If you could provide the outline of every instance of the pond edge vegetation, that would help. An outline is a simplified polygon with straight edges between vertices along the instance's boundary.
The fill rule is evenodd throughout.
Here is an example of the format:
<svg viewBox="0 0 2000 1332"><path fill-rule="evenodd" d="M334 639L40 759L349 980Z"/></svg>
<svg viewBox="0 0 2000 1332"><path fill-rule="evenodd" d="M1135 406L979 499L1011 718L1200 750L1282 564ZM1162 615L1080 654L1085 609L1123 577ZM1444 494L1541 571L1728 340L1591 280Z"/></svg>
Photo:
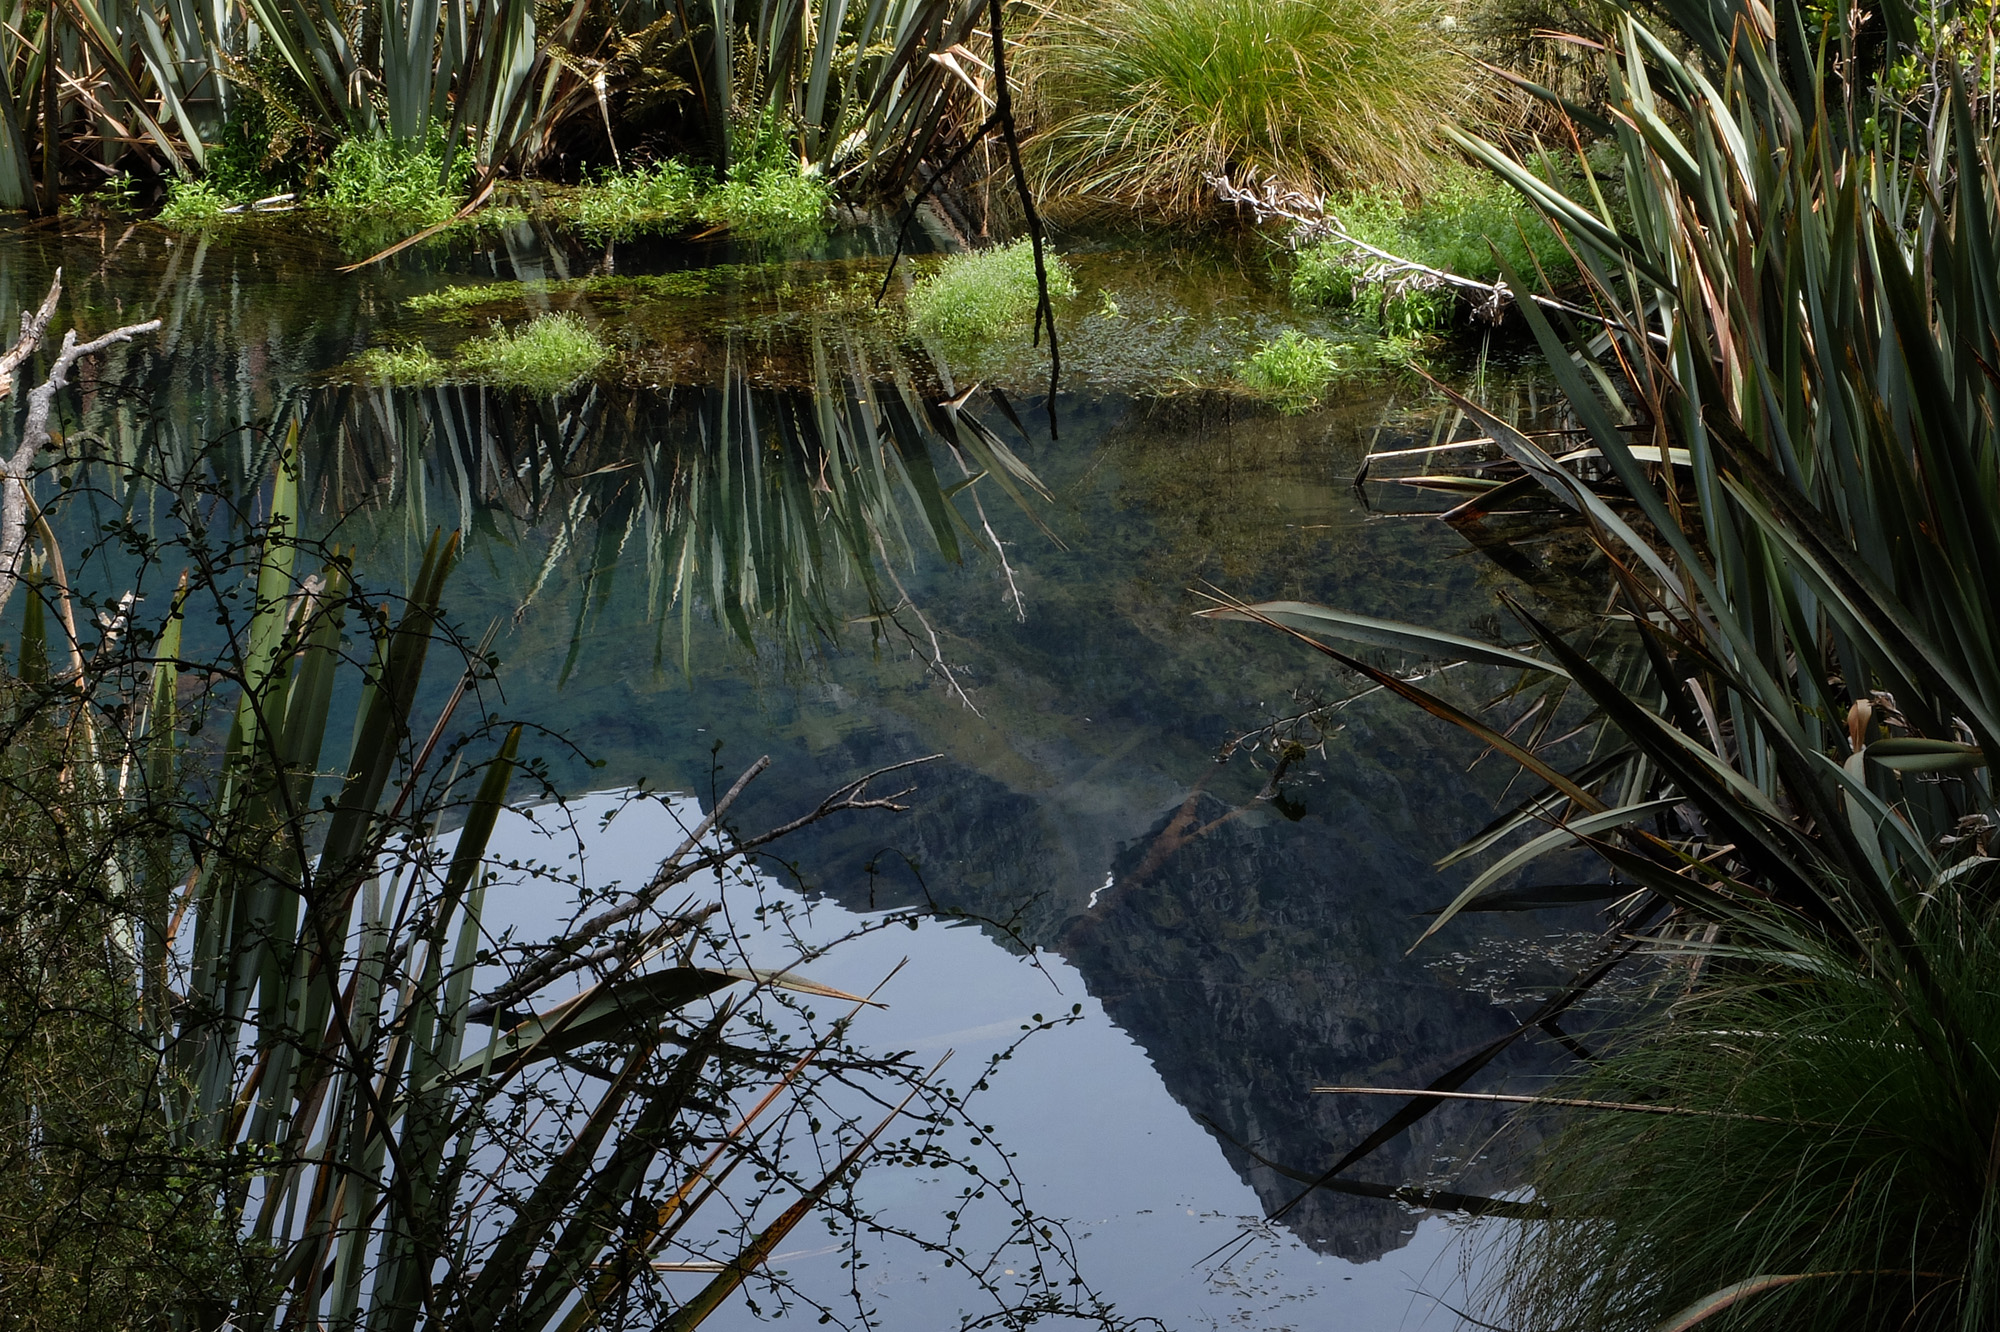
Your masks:
<svg viewBox="0 0 2000 1332"><path fill-rule="evenodd" d="M1330 608L1224 599L1211 615L1263 622L1474 735L1524 769L1528 794L1452 857L1487 865L1424 933L1427 938L1550 852L1581 844L1605 860L1616 905L1598 952L1511 1035L1447 1071L1324 1171L1334 1179L1472 1080L1510 1043L1558 1026L1608 973L1642 963L1664 968L1665 1000L1590 1038L1590 1059L1534 1113L1562 1128L1540 1157L1534 1192L1551 1214L1500 1239L1486 1316L1514 1325L1592 1329L1853 1327L1980 1329L2000 1301L1993 1163L2000 1132L2000 1078L1990 1057L1993 988L2000 976L1991 883L2000 664L1979 572L2000 558L1995 385L1980 349L2000 345L1991 293L2000 279L1994 92L1979 25L1931 25L1897 3L1875 10L1892 45L1807 6L1669 0L1664 21L1619 15L1603 107L1565 106L1578 130L1603 140L1626 198L1609 200L1594 174L1565 189L1490 141L1460 140L1561 230L1585 283L1587 319L1520 307L1575 418L1574 430L1536 438L1449 388L1443 392L1508 458L1514 477L1458 507L1453 521L1484 542L1491 511L1536 501L1599 548L1613 577L1612 614L1598 633L1573 639L1516 602L1525 646L1482 644ZM1381 646L1503 664L1523 674L1490 722L1364 659ZM1584 764L1544 741L1579 724L1600 737ZM1533 277L1503 263L1512 290L1533 290Z"/></svg>

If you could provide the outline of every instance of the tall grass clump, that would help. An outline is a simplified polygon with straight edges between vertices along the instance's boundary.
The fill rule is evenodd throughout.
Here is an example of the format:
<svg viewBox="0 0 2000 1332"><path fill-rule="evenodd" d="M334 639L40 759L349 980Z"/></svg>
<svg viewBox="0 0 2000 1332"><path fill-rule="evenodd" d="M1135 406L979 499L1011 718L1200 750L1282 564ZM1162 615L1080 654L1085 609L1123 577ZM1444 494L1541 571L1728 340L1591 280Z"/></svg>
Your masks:
<svg viewBox="0 0 2000 1332"><path fill-rule="evenodd" d="M611 354L601 336L577 314L565 312L543 315L514 330L498 329L486 336L469 341L459 350L459 367L475 379L502 386L523 388L542 395L561 392L596 370Z"/></svg>
<svg viewBox="0 0 2000 1332"><path fill-rule="evenodd" d="M1401 194L1375 188L1345 192L1327 200L1326 211L1353 241L1433 269L1486 283L1500 279L1504 270L1560 286L1574 279L1573 264L1561 236L1517 191L1487 172L1453 164L1439 169L1417 202ZM1345 239L1323 239L1298 251L1289 282L1293 300L1305 305L1358 306L1388 332L1405 335L1437 332L1448 328L1465 305L1463 294L1447 286L1371 277L1383 260Z"/></svg>
<svg viewBox="0 0 2000 1332"><path fill-rule="evenodd" d="M905 303L913 330L948 343L973 343L1028 329L1039 302L1033 245L1025 238L1012 244L948 257L936 272L917 280ZM1047 268L1051 298L1069 299L1077 293L1073 276L1059 258L1049 256Z"/></svg>
<svg viewBox="0 0 2000 1332"><path fill-rule="evenodd" d="M1445 142L1440 131L1464 106L1477 82L1474 65L1451 52L1438 7L1423 0L1109 0L1048 8L1029 36L1020 64L1035 128L1026 153L1042 193L1051 201L1138 208L1173 217L1193 217L1215 209L1211 174L1242 183L1251 178L1315 194L1341 188L1409 189L1422 185Z"/></svg>
<svg viewBox="0 0 2000 1332"><path fill-rule="evenodd" d="M1654 1329L1683 1312L1720 1304L1714 1327L1849 1329L1992 1326L1993 1264L2000 1254L1993 1179L1985 1165L2000 1099L2000 1068L1954 1052L2000 1049L2000 960L1994 907L1983 893L1946 892L1919 921L1918 948L1929 983L1916 989L1859 966L1842 951L1817 947L1788 966L1726 967L1657 1020L1640 1023L1561 1093L1606 1103L1669 1106L1682 1113L1606 1112L1571 1116L1546 1146L1532 1177L1534 1193L1555 1215L1502 1255L1488 1301L1517 1327Z"/></svg>
<svg viewBox="0 0 2000 1332"><path fill-rule="evenodd" d="M1517 602L1525 651L1294 602L1226 603L1221 613L1289 629L1332 659L1480 736L1531 777L1525 797L1452 857L1488 862L1426 932L1483 907L1546 853L1584 844L1607 861L1616 908L1599 951L1520 1030L1544 1030L1635 955L1653 968L1646 989L1675 1002L1627 1007L1623 1032L1555 1093L1576 1100L1538 1170L1550 1217L1497 1240L1490 1322L1595 1332L1697 1327L1978 1332L2000 1314L1999 880L2000 647L1989 590L2000 577L2000 301L2000 112L1984 26L1932 25L1895 0L1859 15L1745 0L1671 0L1619 15L1605 68L1606 105L1553 112L1603 136L1623 200L1591 178L1559 184L1494 143L1460 140L1562 230L1577 254L1585 317L1561 330L1531 302L1519 307L1575 424L1533 436L1463 394L1446 394L1518 470L1453 517L1484 544L1509 541L1483 518L1496 504L1545 506L1540 525L1579 527L1607 571L1610 613L1577 639ZM1521 675L1493 726L1334 644L1389 645L1500 665ZM1417 1098L1333 1168L1345 1169L1437 1103ZM1588 762L1558 745L1559 715L1602 725ZM1517 1032L1440 1075L1436 1089L1464 1088Z"/></svg>

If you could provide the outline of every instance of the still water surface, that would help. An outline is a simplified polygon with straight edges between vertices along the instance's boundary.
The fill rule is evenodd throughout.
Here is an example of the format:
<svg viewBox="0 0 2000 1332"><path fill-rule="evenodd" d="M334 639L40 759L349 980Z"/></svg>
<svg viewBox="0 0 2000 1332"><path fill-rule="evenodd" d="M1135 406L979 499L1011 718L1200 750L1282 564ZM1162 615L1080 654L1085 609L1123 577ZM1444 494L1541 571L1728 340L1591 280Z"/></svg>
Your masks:
<svg viewBox="0 0 2000 1332"><path fill-rule="evenodd" d="M1368 1133L1395 1103L1310 1095L1314 1082L1413 1086L1514 1025L1524 996L1553 973L1552 945L1506 917L1472 918L1410 956L1423 917L1459 884L1430 863L1488 817L1504 779L1456 737L1377 695L1330 715L1277 782L1259 729L1353 688L1276 634L1193 619L1202 584L1492 632L1502 575L1437 524L1373 512L1350 481L1370 443L1391 447L1425 426L1408 383L1363 382L1326 411L1291 419L1199 388L1293 316L1254 256L1078 245L1070 376L1052 437L1026 346L934 356L870 310L880 237L848 233L811 259L771 267L717 247L579 244L524 226L345 276L328 246L283 223L194 236L123 224L0 238L0 304L16 309L65 266L74 318L88 329L160 314L163 335L87 380L84 434L135 457L203 451L248 479L267 471L277 423L300 418L316 524L360 548L364 573L395 582L438 524L465 531L467 557L447 601L463 624L498 620L504 711L540 727L552 777L568 793L646 785L703 799L762 754L774 761L737 816L751 829L789 817L863 771L930 753L909 812L815 826L784 846L828 931L925 900L1003 926L936 923L861 940L815 966L818 979L864 989L903 954L911 960L862 1037L892 1049L994 1049L1031 1013L1083 1004L1083 1021L1034 1039L995 1085L990 1112L1039 1209L1071 1220L1090 1279L1122 1309L1176 1327L1449 1327L1466 1282L1452 1223L1372 1199L1314 1193L1225 1269L1199 1260L1299 1190L1255 1157L1314 1173ZM392 391L351 369L366 347L420 338L443 352L482 323L571 307L601 322L620 354L602 382L547 400L466 385ZM1466 1107L1435 1115L1353 1172L1360 1179L1504 1192L1518 1181L1518 1153L1483 1150L1497 1119ZM888 1255L872 1269L884 1327L914 1331L957 1324L950 1274ZM593 877L632 880L675 838L633 815L592 839ZM529 282L454 320L411 314L402 302L455 280ZM882 478L855 483L871 441L841 434L862 419L895 425ZM924 413L977 380L1008 390L967 400L989 437ZM996 439L1044 486L951 488L970 473L1005 470ZM935 1206L905 1181L882 1180L872 1198L887 1209ZM804 1251L786 1259L801 1280L839 1255ZM963 520L941 539L933 501L954 504ZM1493 1081L1534 1073L1542 1056L1526 1051Z"/></svg>

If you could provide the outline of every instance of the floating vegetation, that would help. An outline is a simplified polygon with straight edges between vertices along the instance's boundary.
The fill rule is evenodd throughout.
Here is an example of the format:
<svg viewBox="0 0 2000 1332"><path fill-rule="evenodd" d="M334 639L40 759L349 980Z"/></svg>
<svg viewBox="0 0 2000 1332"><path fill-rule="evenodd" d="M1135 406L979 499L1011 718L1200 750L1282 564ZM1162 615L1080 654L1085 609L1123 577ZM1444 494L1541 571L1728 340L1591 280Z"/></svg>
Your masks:
<svg viewBox="0 0 2000 1332"><path fill-rule="evenodd" d="M356 360L359 368L371 378L400 386L423 386L442 382L448 377L448 365L421 344L407 344L394 347L372 348Z"/></svg>
<svg viewBox="0 0 2000 1332"><path fill-rule="evenodd" d="M502 281L453 285L410 297L403 302L403 308L414 314L450 321L467 319L471 310L503 304L519 306L533 300L622 297L657 299L689 298L710 294L727 280L770 271L763 265L729 265L639 277L605 276L554 281Z"/></svg>
<svg viewBox="0 0 2000 1332"><path fill-rule="evenodd" d="M935 273L919 280L906 299L912 328L923 335L958 344L982 341L1027 328L1036 310L1038 295L1033 249L1027 238L1007 246L951 256ZM1075 296L1077 288L1068 266L1052 253L1047 258L1049 290L1053 298L1066 299Z"/></svg>
<svg viewBox="0 0 2000 1332"><path fill-rule="evenodd" d="M814 339L837 332L928 379L928 353L946 358L951 375L1029 392L1046 382L1047 356L1028 336L1033 314L1032 258L1025 245L1005 263L995 265L992 253L922 260L914 293L906 298L896 284L878 303L884 259L874 258L730 264L647 275L603 274L559 280L464 281L409 295L400 304L405 319L389 341L423 340L449 361L462 333L482 334L497 320L511 327L545 313L568 311L588 321L620 354L620 376L633 384L698 384L728 363L747 367L752 381L763 386L797 384L812 362ZM1245 361L1290 330L1332 344L1344 371L1354 375L1406 364L1425 350L1423 339L1387 336L1349 311L1300 310L1270 281L1261 251L1247 265L1241 256L1120 248L1067 254L1053 274L1059 294L1065 385L1158 395L1193 390L1243 392ZM946 311L967 333L952 337L939 329ZM913 348L910 333L928 345Z"/></svg>
<svg viewBox="0 0 2000 1332"><path fill-rule="evenodd" d="M503 281L449 286L407 298L402 305L410 313L447 319L462 318L469 309L503 303L520 304L534 295L544 295L560 287L574 287L578 284L554 284L546 282Z"/></svg>
<svg viewBox="0 0 2000 1332"><path fill-rule="evenodd" d="M469 377L500 386L524 388L547 395L562 391L596 370L611 355L610 348L590 325L577 315L566 312L544 315L511 332L497 327L493 334L470 341L460 351L459 366Z"/></svg>

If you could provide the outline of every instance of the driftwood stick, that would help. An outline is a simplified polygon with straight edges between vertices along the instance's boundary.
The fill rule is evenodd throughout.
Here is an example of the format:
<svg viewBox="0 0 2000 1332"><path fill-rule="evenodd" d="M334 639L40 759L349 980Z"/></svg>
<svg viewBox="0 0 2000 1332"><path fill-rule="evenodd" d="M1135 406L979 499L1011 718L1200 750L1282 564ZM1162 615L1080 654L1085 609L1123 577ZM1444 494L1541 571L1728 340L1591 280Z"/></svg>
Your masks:
<svg viewBox="0 0 2000 1332"><path fill-rule="evenodd" d="M27 417L20 442L11 456L0 459L0 612L4 612L18 579L31 530L29 489L34 458L51 443L50 421L57 392L67 386L69 374L80 359L160 328L160 319L116 329L88 342L79 343L74 329L67 333L45 380L29 392ZM0 400L12 395L20 366L39 348L61 293L61 274L59 269L41 306L33 314L23 313L19 339L4 353L0 353Z"/></svg>
<svg viewBox="0 0 2000 1332"><path fill-rule="evenodd" d="M1324 198L1294 190L1280 191L1275 182L1266 182L1261 192L1251 188L1257 183L1254 176L1241 186L1224 176L1211 174L1206 179L1222 202L1249 208L1259 224L1278 217L1299 227L1299 242L1331 238L1376 260L1359 273L1361 282L1424 289L1452 286L1479 297L1474 306L1480 318L1497 323L1504 310L1518 296L1502 278L1488 283L1432 267L1376 247L1351 235L1335 216L1326 211ZM1565 301L1529 292L1526 297L1539 306L1602 324L1610 322L1597 313Z"/></svg>

